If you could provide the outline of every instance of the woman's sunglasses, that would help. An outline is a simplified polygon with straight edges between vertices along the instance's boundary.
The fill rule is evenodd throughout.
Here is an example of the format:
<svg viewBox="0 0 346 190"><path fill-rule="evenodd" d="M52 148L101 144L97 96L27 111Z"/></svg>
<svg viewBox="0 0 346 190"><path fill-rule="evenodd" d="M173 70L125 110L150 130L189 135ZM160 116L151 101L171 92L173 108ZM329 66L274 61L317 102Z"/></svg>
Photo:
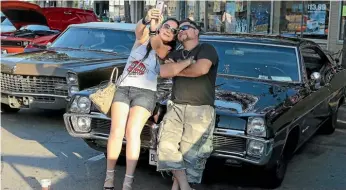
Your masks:
<svg viewBox="0 0 346 190"><path fill-rule="evenodd" d="M178 29L172 27L168 24L163 24L163 28L170 30L175 36L178 32Z"/></svg>

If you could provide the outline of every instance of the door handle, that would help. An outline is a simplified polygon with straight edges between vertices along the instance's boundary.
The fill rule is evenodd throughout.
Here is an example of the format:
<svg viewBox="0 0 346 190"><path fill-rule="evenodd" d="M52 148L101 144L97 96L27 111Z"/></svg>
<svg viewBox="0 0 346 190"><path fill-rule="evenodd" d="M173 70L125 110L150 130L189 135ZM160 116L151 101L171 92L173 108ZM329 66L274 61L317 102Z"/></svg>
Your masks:
<svg viewBox="0 0 346 190"><path fill-rule="evenodd" d="M72 15L71 14L73 13L69 12L64 12L64 14Z"/></svg>

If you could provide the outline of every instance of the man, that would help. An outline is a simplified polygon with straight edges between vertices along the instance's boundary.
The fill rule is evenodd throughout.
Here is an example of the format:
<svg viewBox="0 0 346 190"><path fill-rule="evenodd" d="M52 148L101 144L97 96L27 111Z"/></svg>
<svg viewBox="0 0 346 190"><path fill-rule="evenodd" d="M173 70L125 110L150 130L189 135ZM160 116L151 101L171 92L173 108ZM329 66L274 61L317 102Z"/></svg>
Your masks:
<svg viewBox="0 0 346 190"><path fill-rule="evenodd" d="M171 171L174 175L174 182L171 190L191 190L190 183L200 183L207 158L209 157L212 151L212 138L215 122L215 112L214 108L215 92L215 85L218 63L218 56L215 49L212 45L205 43L199 44L199 30L197 25L192 21L188 19L180 22L179 28L178 39L182 44L184 48L170 53L167 57L166 63L176 62L176 64L180 64L189 60L193 63L179 73L171 74L173 76L162 76L166 74L160 73L161 77L173 77L172 97L167 106L167 112L161 124L158 140L158 171Z"/></svg>

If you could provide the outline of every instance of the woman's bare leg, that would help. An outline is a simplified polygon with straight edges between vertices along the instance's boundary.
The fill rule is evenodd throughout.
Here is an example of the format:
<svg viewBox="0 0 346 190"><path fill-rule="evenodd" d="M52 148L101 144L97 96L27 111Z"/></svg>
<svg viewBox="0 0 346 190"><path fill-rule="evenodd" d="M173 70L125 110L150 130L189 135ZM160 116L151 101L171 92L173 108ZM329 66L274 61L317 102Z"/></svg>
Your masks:
<svg viewBox="0 0 346 190"><path fill-rule="evenodd" d="M129 116L126 128L126 143L127 141L126 148L126 173L127 177L125 179L124 183L124 187L128 189L131 189L131 184L133 180L131 176L133 177L135 171L139 156L141 143L140 135L144 126L151 114L148 110L142 107L138 106L133 106L130 110Z"/></svg>
<svg viewBox="0 0 346 190"><path fill-rule="evenodd" d="M106 178L105 182L104 187L113 187L114 185L114 169L120 153L122 146L123 138L125 133L125 129L128 117L129 110L129 106L125 103L120 102L116 102L112 104L111 111L111 129L110 134L108 139L107 150L107 169Z"/></svg>

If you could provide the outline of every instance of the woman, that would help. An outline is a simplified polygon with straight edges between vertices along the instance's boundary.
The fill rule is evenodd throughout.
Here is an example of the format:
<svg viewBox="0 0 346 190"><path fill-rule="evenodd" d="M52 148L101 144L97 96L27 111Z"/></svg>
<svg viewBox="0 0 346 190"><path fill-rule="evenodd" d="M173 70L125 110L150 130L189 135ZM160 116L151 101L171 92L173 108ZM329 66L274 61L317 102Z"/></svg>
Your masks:
<svg viewBox="0 0 346 190"><path fill-rule="evenodd" d="M146 122L151 115L155 105L155 97L158 73L162 76L170 76L175 75L190 65L192 61L186 61L180 64L171 64L169 63L159 66L157 58L164 59L169 52L175 48L175 39L178 32L178 21L174 19L167 19L157 31L161 18L159 9L151 9L145 17L137 23L136 30L136 40L125 67L122 75L118 81L119 86L116 92L111 109L111 129L108 141L107 150L107 168L106 177L104 185L104 189L114 189L114 169L121 150L124 134L126 139L126 173L123 185L123 190L131 190L136 166L139 157L140 147L140 134ZM150 32L146 25L150 23Z"/></svg>

